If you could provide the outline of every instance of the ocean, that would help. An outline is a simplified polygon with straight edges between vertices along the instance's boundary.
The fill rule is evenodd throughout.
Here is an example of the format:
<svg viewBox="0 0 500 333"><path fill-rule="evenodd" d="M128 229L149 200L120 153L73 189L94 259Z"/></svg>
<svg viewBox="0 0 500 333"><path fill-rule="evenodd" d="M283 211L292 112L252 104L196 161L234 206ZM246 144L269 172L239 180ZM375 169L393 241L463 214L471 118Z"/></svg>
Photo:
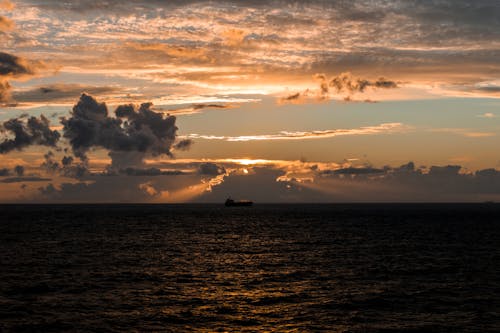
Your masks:
<svg viewBox="0 0 500 333"><path fill-rule="evenodd" d="M216 205L5 205L0 207L0 332L314 332L500 332L500 204L480 204L398 204L256 205L252 207L227 207Z"/></svg>

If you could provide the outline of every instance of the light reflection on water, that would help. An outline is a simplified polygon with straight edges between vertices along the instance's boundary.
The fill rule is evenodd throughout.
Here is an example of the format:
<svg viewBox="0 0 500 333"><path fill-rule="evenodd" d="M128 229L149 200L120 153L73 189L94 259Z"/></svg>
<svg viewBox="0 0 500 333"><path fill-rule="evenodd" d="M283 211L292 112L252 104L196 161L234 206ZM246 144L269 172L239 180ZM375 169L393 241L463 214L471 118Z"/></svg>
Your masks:
<svg viewBox="0 0 500 333"><path fill-rule="evenodd" d="M191 331L206 332L221 331L346 332L449 331L492 332L500 330L500 224L500 206L465 206L348 206L305 205L299 206L273 205L245 208L227 208L217 205L117 206L1 207L0 240L1 273L0 327L7 331Z"/></svg>

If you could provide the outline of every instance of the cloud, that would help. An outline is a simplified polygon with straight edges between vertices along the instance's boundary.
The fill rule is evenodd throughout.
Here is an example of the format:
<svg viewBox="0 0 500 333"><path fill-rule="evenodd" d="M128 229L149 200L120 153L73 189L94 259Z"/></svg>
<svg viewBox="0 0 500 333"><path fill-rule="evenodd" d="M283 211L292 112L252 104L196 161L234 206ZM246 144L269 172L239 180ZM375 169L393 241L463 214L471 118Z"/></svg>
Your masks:
<svg viewBox="0 0 500 333"><path fill-rule="evenodd" d="M222 202L229 195L239 198L251 199L257 202L391 202L453 202L462 201L473 202L491 200L500 200L500 171L493 169L485 169L470 173L463 172L463 167L455 165L433 166L426 168L415 168L413 161L395 168L387 166L383 168L366 167L337 167L330 170L320 163L315 169L308 164L301 163L294 166L269 165L253 167L251 172L247 174L241 173L229 173L219 185L213 187L211 192L206 192L196 201L207 202ZM309 177L296 178L287 173L299 169Z"/></svg>
<svg viewBox="0 0 500 333"><path fill-rule="evenodd" d="M6 81L1 81L0 79L0 103L4 103L10 100L11 94L11 85Z"/></svg>
<svg viewBox="0 0 500 333"><path fill-rule="evenodd" d="M270 94L277 93L271 89L286 82L290 91L299 91L314 73L337 73L348 70L359 77L360 83L355 77L350 86L364 89L364 79L373 83L370 89L390 88L402 81L407 88L413 83L424 85L434 80L446 85L455 84L454 92L464 94L460 86L465 84L473 86L477 81L487 79L499 69L498 60L499 21L495 15L499 12L499 6L493 1L392 1L311 1L294 2L284 7L280 1L133 1L129 3L114 1L73 1L69 2L33 0L19 0L16 22L39 45L24 48L23 52L34 51L47 62L56 63L75 73L107 74L116 77L141 80L149 99L159 90L158 85L184 93L186 89L223 94L230 90L247 88L265 90ZM335 88L328 86L329 79L316 88L335 95ZM380 70L389 80L377 80ZM21 8L33 8L29 13L22 13ZM406 90L391 95L406 94ZM348 89L340 94L349 94Z"/></svg>
<svg viewBox="0 0 500 333"><path fill-rule="evenodd" d="M155 52L160 57L172 58L182 62L191 62L193 61L197 63L214 61L207 56L207 50L200 47L167 44L165 43L146 43L128 42L122 46L129 52L135 51L140 53L147 54L150 58Z"/></svg>
<svg viewBox="0 0 500 333"><path fill-rule="evenodd" d="M354 77L350 72L344 72L332 78L327 81L325 74L318 74L315 76L321 80L321 94L329 94L329 88L334 88L337 93L345 92L350 94L359 92L361 93L365 91L367 87L386 89L390 89L399 87L395 81L386 80L382 77L374 81Z"/></svg>
<svg viewBox="0 0 500 333"><path fill-rule="evenodd" d="M234 142L256 141L279 140L297 140L318 139L335 137L339 136L362 135L390 134L403 132L408 130L408 127L401 123L385 123L375 126L369 126L352 129L338 129L309 131L296 131L298 132L283 131L278 134L250 135L240 136L221 136L211 135L189 134L185 137L194 139L219 140Z"/></svg>
<svg viewBox="0 0 500 333"><path fill-rule="evenodd" d="M194 143L194 141L190 139L184 139L179 141L172 147L176 150L179 150L184 151L190 149L191 147Z"/></svg>
<svg viewBox="0 0 500 333"><path fill-rule="evenodd" d="M294 101L300 99L301 95L301 93L296 93L289 95L281 99L284 101Z"/></svg>
<svg viewBox="0 0 500 333"><path fill-rule="evenodd" d="M479 117L484 118L494 118L497 116L494 113L488 112L486 113L485 113L481 115L477 116Z"/></svg>
<svg viewBox="0 0 500 333"><path fill-rule="evenodd" d="M198 195L204 191L210 185L200 182L200 175L177 173L153 176L136 174L130 175L118 173L114 175L104 174L95 174L87 175L78 182L68 182L58 183L54 182L38 189L38 195L33 199L37 202L104 202L108 203L125 202L177 202L187 201L194 195ZM174 195L179 191L184 194L180 197Z"/></svg>
<svg viewBox="0 0 500 333"><path fill-rule="evenodd" d="M311 90L307 89L301 92L296 92L283 97L278 98L278 104L302 104L320 101L321 101L325 100L320 95L316 94L314 94Z"/></svg>
<svg viewBox="0 0 500 333"><path fill-rule="evenodd" d="M18 57L8 53L0 52L0 77L19 77L25 75L32 75L34 74L39 63L31 63L24 58Z"/></svg>
<svg viewBox="0 0 500 333"><path fill-rule="evenodd" d="M21 177L15 177L7 178L0 180L0 182L5 183L11 183L30 182L41 182L50 181L53 179L49 178L44 178L35 176L31 176L23 177L19 176Z"/></svg>
<svg viewBox="0 0 500 333"><path fill-rule="evenodd" d="M224 166L209 162L207 162L199 164L198 169L200 174L205 175L216 175L225 174L226 172L226 168L225 170Z"/></svg>
<svg viewBox="0 0 500 333"><path fill-rule="evenodd" d="M50 129L50 121L44 116L42 115L38 118L33 116L28 118L25 120L20 117L8 120L0 124L0 133L7 137L2 141L0 143L0 154L4 154L14 150L21 150L32 145L38 145L55 147L60 137L59 131Z"/></svg>
<svg viewBox="0 0 500 333"><path fill-rule="evenodd" d="M227 104L205 103L196 103L188 107L184 107L176 108L174 109L170 108L166 110L169 114L178 115L185 115L198 113L206 109L226 109L231 108L234 106L231 104ZM160 110L164 110L161 107Z"/></svg>
<svg viewBox="0 0 500 333"><path fill-rule="evenodd" d="M493 132L476 131L476 130L465 128L433 128L428 130L431 132L442 133L449 133L463 136L471 138L477 138L492 137L497 135L497 133Z"/></svg>
<svg viewBox="0 0 500 333"><path fill-rule="evenodd" d="M14 23L9 19L3 16L0 16L0 33L4 31L7 31L12 29L14 25Z"/></svg>
<svg viewBox="0 0 500 333"><path fill-rule="evenodd" d="M127 167L129 168L119 170L119 173L124 175L131 176L164 176L177 175L181 175L186 174L182 171L180 170L162 170L158 168L137 168Z"/></svg>
<svg viewBox="0 0 500 333"><path fill-rule="evenodd" d="M109 154L113 161L113 165L118 167L117 162L135 161L140 163L146 155L158 156L163 155L172 156L172 149L175 143L177 128L175 124L176 120L175 116L165 116L160 112L152 111L152 103L143 103L138 109L132 104L118 106L115 111L115 118L109 116L106 104L97 102L93 97L83 93L71 112L71 117L62 119L64 136L69 142L75 155L83 160L87 159L86 153L92 148L103 148L109 150Z"/></svg>
<svg viewBox="0 0 500 333"><path fill-rule="evenodd" d="M349 175L368 175L384 173L384 170L371 167L349 167L347 168L342 168L334 170L326 170L322 172L322 174Z"/></svg>
<svg viewBox="0 0 500 333"><path fill-rule="evenodd" d="M37 69L43 67L43 64L39 62L31 62L23 58L15 56L11 54L3 52L0 52L0 103L5 103L10 101L11 93L11 86L7 80L8 79L17 78L21 78L34 75Z"/></svg>
<svg viewBox="0 0 500 333"><path fill-rule="evenodd" d="M79 179L89 174L88 166L84 163L74 163L73 157L69 156L63 156L60 163L56 159L56 155L52 151L48 151L44 156L44 160L40 166L40 168L48 174L52 175L57 174L64 177L75 178Z"/></svg>
<svg viewBox="0 0 500 333"><path fill-rule="evenodd" d="M163 202L222 202L230 195L239 199L251 199L258 203L273 202L416 202L477 201L500 200L500 171L493 169L486 169L470 172L458 165L436 165L416 168L413 162L396 167L389 166L379 167L357 164L362 162L352 160L337 164L333 163L293 161L251 160L173 161L165 162L170 166L176 166L176 170L165 170L154 167L141 169L132 168L113 174L98 173L88 174L77 183L63 183L55 181L38 189L40 195L33 200L44 202ZM195 172L172 172L182 170L190 166L195 168Z"/></svg>
<svg viewBox="0 0 500 333"><path fill-rule="evenodd" d="M391 89L399 87L397 82L380 77L376 80L363 79L354 77L350 72L345 72L329 79L326 74L320 73L313 75L313 78L319 82L319 90L314 90L307 89L302 92L297 92L278 99L278 104L286 104L290 103L295 104L299 104L311 102L318 102L328 100L334 96L334 94L346 94L342 101L349 102L359 101L352 97L353 94L365 92L367 88L371 88L372 90L383 89ZM371 99L364 99L363 102L373 102Z"/></svg>
<svg viewBox="0 0 500 333"><path fill-rule="evenodd" d="M152 197L158 196L161 195L161 192L156 189L152 184L151 182L147 182L145 183L139 184L138 188L143 191L148 195Z"/></svg>
<svg viewBox="0 0 500 333"><path fill-rule="evenodd" d="M22 177L24 174L25 170L24 166L18 165L16 167L15 165L14 172L15 172L17 176Z"/></svg>
<svg viewBox="0 0 500 333"><path fill-rule="evenodd" d="M0 9L11 10L15 7L14 5L11 1L7 0L0 0Z"/></svg>
<svg viewBox="0 0 500 333"><path fill-rule="evenodd" d="M24 176L25 169L24 166L20 165L16 165L12 170L14 174L20 177ZM0 176L7 176L12 174L11 170L7 168L1 168L0 171Z"/></svg>
<svg viewBox="0 0 500 333"><path fill-rule="evenodd" d="M103 95L117 92L119 89L115 87L97 86L93 86L77 84L50 84L52 85L47 85L28 90L15 92L13 93L13 97L16 102L22 103L43 102L43 103L50 102L67 102L72 101L80 96L84 92L93 95Z"/></svg>

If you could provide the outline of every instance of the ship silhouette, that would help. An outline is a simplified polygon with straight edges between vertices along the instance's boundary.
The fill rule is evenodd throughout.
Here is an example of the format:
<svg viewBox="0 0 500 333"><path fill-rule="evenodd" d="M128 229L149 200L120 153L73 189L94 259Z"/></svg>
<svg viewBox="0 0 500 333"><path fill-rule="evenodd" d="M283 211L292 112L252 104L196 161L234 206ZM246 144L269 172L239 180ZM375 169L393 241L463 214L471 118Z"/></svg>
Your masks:
<svg viewBox="0 0 500 333"><path fill-rule="evenodd" d="M252 206L253 204L253 202L249 200L234 200L230 197L226 199L225 204L226 207L237 207L248 206Z"/></svg>

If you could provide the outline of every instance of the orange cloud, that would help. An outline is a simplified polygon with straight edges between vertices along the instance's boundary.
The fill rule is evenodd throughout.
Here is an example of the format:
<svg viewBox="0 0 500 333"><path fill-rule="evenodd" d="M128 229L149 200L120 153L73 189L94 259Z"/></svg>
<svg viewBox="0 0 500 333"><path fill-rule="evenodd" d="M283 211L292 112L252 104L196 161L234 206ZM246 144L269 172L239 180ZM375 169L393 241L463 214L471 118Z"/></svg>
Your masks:
<svg viewBox="0 0 500 333"><path fill-rule="evenodd" d="M329 138L338 136L359 135L370 135L395 133L407 131L409 128L401 123L386 123L375 126L369 126L352 129L336 129L328 130L306 131L296 131L298 132L283 131L278 134L252 135L238 136L222 136L210 135L190 134L185 136L186 138L193 139L220 140L234 142L256 141L279 140L299 140L314 139Z"/></svg>

